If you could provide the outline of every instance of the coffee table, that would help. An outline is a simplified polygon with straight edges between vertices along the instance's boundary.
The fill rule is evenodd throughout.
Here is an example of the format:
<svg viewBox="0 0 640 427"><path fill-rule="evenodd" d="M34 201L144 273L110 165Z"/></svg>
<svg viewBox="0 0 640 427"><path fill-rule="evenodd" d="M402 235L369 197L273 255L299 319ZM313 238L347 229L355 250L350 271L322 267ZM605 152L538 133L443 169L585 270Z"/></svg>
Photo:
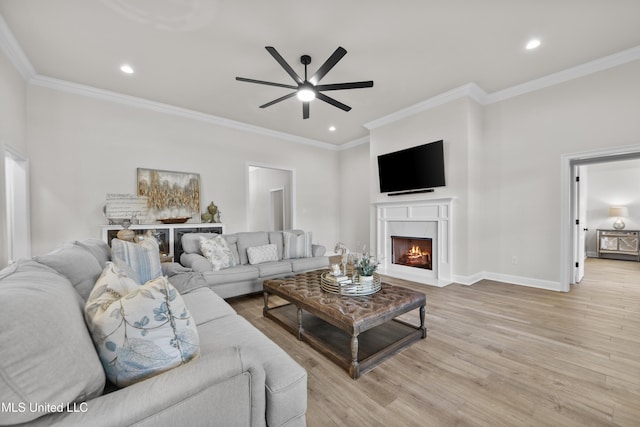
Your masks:
<svg viewBox="0 0 640 427"><path fill-rule="evenodd" d="M329 270L318 270L283 278L266 280L263 284L264 294L264 304L263 315L273 320L342 367L346 368L350 376L356 379L382 362L420 339L426 338L425 315L426 298L424 294L405 288L384 283L381 284L381 290L374 294L366 296L343 296L323 291L321 287L321 275ZM409 324L396 318L415 309L419 310L419 326ZM275 295L285 300L285 304L269 307L269 295Z"/></svg>

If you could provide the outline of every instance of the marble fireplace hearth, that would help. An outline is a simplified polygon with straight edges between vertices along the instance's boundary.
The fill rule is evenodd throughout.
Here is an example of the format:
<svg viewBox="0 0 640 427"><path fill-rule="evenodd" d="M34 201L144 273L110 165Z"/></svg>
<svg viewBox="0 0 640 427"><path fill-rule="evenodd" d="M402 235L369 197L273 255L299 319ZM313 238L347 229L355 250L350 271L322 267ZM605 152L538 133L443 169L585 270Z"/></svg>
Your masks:
<svg viewBox="0 0 640 427"><path fill-rule="evenodd" d="M442 287L452 283L451 248L451 208L453 199L449 198L403 201L381 202L375 204L376 212L376 238L377 250L381 263L378 270L381 274L429 285ZM420 268L394 263L392 236L400 236L419 239L431 239L432 246L431 255L431 269Z"/></svg>

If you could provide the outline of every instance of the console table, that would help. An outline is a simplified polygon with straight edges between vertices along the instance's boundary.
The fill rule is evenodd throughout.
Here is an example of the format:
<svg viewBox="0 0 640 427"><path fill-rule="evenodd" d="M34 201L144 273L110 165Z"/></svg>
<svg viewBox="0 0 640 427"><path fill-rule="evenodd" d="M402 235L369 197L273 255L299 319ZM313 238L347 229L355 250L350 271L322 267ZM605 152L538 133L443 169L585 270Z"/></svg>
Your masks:
<svg viewBox="0 0 640 427"><path fill-rule="evenodd" d="M597 245L598 257L602 257L604 255L628 255L635 256L638 261L640 261L640 243L639 239L640 235L640 231L630 230L607 230L597 229Z"/></svg>
<svg viewBox="0 0 640 427"><path fill-rule="evenodd" d="M184 234L191 233L211 233L224 234L224 225L220 223L185 223L181 224L149 224L131 225L127 228L132 230L137 234L145 234L151 229L159 243L160 247L161 258L163 262L169 262L173 261L178 262L183 251L182 246L181 239ZM104 225L102 228L102 239L110 245L112 239L116 237L118 232L124 228L120 225Z"/></svg>

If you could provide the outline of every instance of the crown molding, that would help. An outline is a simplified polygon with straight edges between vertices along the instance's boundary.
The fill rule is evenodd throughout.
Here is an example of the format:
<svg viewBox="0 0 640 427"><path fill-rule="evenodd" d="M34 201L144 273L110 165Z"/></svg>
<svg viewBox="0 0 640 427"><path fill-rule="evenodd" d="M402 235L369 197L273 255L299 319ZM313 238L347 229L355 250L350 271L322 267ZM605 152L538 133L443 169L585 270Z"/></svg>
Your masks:
<svg viewBox="0 0 640 427"><path fill-rule="evenodd" d="M253 133L323 149L337 150L335 145L274 130L224 118L217 116L136 97L58 79L37 75L30 79L29 83L38 86L120 104L185 118L229 128Z"/></svg>
<svg viewBox="0 0 640 427"><path fill-rule="evenodd" d="M567 69L521 84L517 85L498 91L492 93L487 96L484 104L487 105L495 103L552 86L612 68L632 62L640 59L640 45L632 48L601 58Z"/></svg>
<svg viewBox="0 0 640 427"><path fill-rule="evenodd" d="M484 106L499 102L585 76L632 62L640 59L640 45L623 51L564 70L521 84L488 94L483 89L473 82L451 90L391 114L372 121L363 125L369 130L377 128L464 97L469 97Z"/></svg>
<svg viewBox="0 0 640 427"><path fill-rule="evenodd" d="M6 23L1 14L0 17L0 48L23 78L27 83L36 74L33 66L28 59Z"/></svg>
<svg viewBox="0 0 640 427"><path fill-rule="evenodd" d="M40 86L136 107L187 118L230 128L333 151L340 151L352 148L369 142L368 136L340 145L336 145L216 116L144 99L52 78L38 75L1 15L0 16L0 48L8 58L26 82ZM371 130L453 101L465 97L469 98L484 106L499 102L531 92L632 62L640 59L640 45L632 48L527 82L494 92L489 94L474 82L468 83L388 115L364 124L365 129Z"/></svg>
<svg viewBox="0 0 640 427"><path fill-rule="evenodd" d="M370 122L364 124L364 127L370 130L374 129L414 115L421 112L446 104L455 100L467 97L472 99L479 103L484 105L486 103L487 93L475 83L472 82L453 89L393 113Z"/></svg>
<svg viewBox="0 0 640 427"><path fill-rule="evenodd" d="M369 136L365 136L365 137L360 138L337 146L338 151L342 151L354 148L361 145L368 144L370 140Z"/></svg>

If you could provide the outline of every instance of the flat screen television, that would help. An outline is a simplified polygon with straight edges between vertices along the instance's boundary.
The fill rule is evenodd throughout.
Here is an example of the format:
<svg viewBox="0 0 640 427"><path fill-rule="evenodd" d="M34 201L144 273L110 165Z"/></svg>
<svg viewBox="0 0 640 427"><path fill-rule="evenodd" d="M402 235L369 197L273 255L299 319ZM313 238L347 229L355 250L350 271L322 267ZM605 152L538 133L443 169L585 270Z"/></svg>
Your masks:
<svg viewBox="0 0 640 427"><path fill-rule="evenodd" d="M443 145L443 140L438 141L378 156L378 168L380 188L380 193L399 192L428 189L445 186L445 175Z"/></svg>

